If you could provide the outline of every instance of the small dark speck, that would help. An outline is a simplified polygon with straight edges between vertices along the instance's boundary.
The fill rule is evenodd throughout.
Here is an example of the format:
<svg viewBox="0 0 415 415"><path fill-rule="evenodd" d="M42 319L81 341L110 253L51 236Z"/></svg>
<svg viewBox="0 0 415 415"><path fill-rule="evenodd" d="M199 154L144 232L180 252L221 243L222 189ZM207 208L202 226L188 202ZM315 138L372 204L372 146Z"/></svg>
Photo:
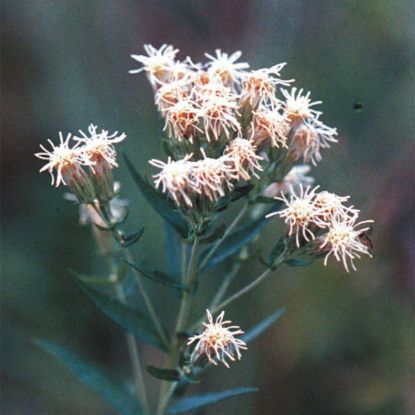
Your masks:
<svg viewBox="0 0 415 415"><path fill-rule="evenodd" d="M358 100L357 99L353 105L353 109L356 111L362 111L363 107L363 103L360 101Z"/></svg>
<svg viewBox="0 0 415 415"><path fill-rule="evenodd" d="M58 214L59 213L61 212L61 208L55 208L55 210Z"/></svg>

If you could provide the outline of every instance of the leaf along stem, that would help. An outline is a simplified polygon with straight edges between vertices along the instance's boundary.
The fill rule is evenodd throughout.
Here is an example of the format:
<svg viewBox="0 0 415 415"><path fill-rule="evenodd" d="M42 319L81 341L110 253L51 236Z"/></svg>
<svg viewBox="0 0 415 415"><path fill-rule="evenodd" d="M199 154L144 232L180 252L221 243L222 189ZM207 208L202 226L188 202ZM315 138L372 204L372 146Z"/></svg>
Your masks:
<svg viewBox="0 0 415 415"><path fill-rule="evenodd" d="M136 393L139 398L143 408L144 414L150 414L150 410L147 397L146 390L143 378L143 371L141 366L139 353L135 338L131 333L125 333L125 336L130 359L132 366L134 376ZM126 303L126 301L124 293L120 283L117 283L116 288L116 293L118 298L122 303Z"/></svg>
<svg viewBox="0 0 415 415"><path fill-rule="evenodd" d="M143 283L141 274L135 269L131 267L136 281L146 306L158 333L167 350L169 343L154 306L149 296L146 291ZM98 206L92 205L96 211L105 222L107 227L110 229L114 238L119 244L128 262L135 264L134 258L129 248L122 245L122 236L120 232L114 225L108 206L100 205Z"/></svg>
<svg viewBox="0 0 415 415"><path fill-rule="evenodd" d="M198 267L199 245L199 240L198 236L195 236L188 264L185 272L182 277L182 283L191 289L182 292L182 297L174 334L173 336L168 359L168 364L170 368L175 368L177 364L178 356L180 352L180 341L178 337L179 333L185 330L187 324L188 316L190 310L192 290L197 276ZM170 383L165 382L161 389L159 402L159 406L157 411L157 415L163 415L176 386L176 382ZM181 248L185 249L184 244Z"/></svg>

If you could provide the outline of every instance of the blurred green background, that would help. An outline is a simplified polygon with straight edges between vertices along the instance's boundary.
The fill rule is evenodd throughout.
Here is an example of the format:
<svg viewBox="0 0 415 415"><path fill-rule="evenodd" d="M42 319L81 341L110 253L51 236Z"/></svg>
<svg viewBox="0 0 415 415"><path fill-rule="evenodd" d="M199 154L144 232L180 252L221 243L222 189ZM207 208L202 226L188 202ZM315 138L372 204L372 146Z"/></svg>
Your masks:
<svg viewBox="0 0 415 415"><path fill-rule="evenodd" d="M205 381L194 389L202 392L243 385L260 387L260 392L212 407L207 414L293 414L396 415L414 413L414 306L415 272L414 247L414 129L414 1L244 0L162 0L84 1L12 0L2 2L2 339L2 414L114 414L113 410L96 395L86 389L73 375L33 345L32 337L42 337L64 343L126 379L131 375L122 332L96 310L67 277L68 266L87 273L101 268L88 227L78 227L78 207L62 199L63 189L52 189L47 175L36 173L42 164L32 155L46 138L57 138L57 133L85 129L91 121L106 129L125 131L129 138L121 145L141 170L150 172L147 159L163 156L159 141L163 124L154 108L152 90L143 75L129 75L127 70L138 67L128 55L142 52L143 43L170 43L197 61L217 47L225 51L241 50L253 68L288 62L284 75L312 92L314 99L323 99L324 122L338 128L341 141L323 154L323 162L311 172L323 188L352 196L353 203L362 209L364 218L375 218L373 260L364 259L358 262L358 272L347 275L337 263L324 268L320 262L306 268L283 268L254 293L228 309L228 316L246 329L278 307L285 306L288 313L270 330L253 344L241 362L231 368L211 369ZM146 262L164 264L162 224L136 190L122 161L116 174L131 202L132 214L127 224L131 231L144 223L148 227L144 237L134 248L136 256ZM169 322L177 300L168 300L166 291L149 284L160 311ZM220 283L222 268L201 283L201 311L206 303L206 295ZM160 366L161 355L150 348L141 346L145 362ZM237 286L259 272L254 264L238 276ZM264 245L276 239L272 225L266 232ZM358 112L353 106L358 100L364 107ZM157 384L148 378L153 395Z"/></svg>

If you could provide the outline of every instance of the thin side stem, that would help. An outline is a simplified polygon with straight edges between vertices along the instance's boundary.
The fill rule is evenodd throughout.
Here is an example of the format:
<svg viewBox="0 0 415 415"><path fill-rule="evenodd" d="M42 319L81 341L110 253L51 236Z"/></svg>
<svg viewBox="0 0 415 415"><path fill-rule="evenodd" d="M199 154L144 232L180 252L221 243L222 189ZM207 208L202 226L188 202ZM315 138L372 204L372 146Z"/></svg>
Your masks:
<svg viewBox="0 0 415 415"><path fill-rule="evenodd" d="M216 307L220 302L226 293L226 292L234 278L237 274L241 266L240 262L239 261L234 264L234 265L231 271L224 277L222 282L218 289L216 294L209 306L208 309L211 310L216 308Z"/></svg>
<svg viewBox="0 0 415 415"><path fill-rule="evenodd" d="M150 298L145 289L141 279L142 277L139 272L135 269L131 267L141 294L154 324L157 330L159 335L166 347L168 347L169 342L163 329L159 318L152 302ZM127 248L123 248L124 255L129 263L134 263L134 259L129 249Z"/></svg>
<svg viewBox="0 0 415 415"><path fill-rule="evenodd" d="M219 310L223 309L231 303L250 291L261 283L268 275L271 271L272 270L268 268L261 274L249 284L231 296L229 297L218 305L212 310L210 310L212 314L213 314Z"/></svg>
<svg viewBox="0 0 415 415"><path fill-rule="evenodd" d="M208 253L203 260L200 265L200 269L201 269L206 265L208 261L218 249L222 243L227 237L243 217L246 211L248 206L248 202L247 201L233 221L228 227L222 237L222 238L219 239Z"/></svg>

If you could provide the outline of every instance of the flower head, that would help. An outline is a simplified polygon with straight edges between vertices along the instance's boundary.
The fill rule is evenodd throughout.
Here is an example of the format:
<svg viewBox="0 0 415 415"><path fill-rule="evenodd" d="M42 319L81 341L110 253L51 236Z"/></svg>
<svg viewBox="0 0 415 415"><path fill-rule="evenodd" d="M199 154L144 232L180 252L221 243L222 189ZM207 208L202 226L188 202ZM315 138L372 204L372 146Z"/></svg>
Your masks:
<svg viewBox="0 0 415 415"><path fill-rule="evenodd" d="M67 181L73 177L78 175L82 177L85 173L82 166L87 164L83 158L82 153L79 147L79 143L77 143L72 147L70 147L70 141L73 135L69 133L65 139L63 135L60 131L59 136L59 144L55 145L50 139L47 140L51 147L51 151L42 145L39 147L44 151L35 153L35 156L48 162L38 171L42 172L47 170L51 176L52 185L57 187L61 184L68 185Z"/></svg>
<svg viewBox="0 0 415 415"><path fill-rule="evenodd" d="M346 206L342 203L349 201L350 196L340 196L336 194L326 191L318 192L315 198L315 203L318 208L320 208L321 212L322 219L325 221L330 222L332 217L338 215L347 217L348 216L357 217L360 211L351 206Z"/></svg>
<svg viewBox="0 0 415 415"><path fill-rule="evenodd" d="M131 57L142 64L143 64L143 67L128 71L133 74L138 73L145 70L150 81L154 88L160 84L169 81L172 76L172 70L175 66L175 57L179 50L170 45L164 44L158 49L154 48L152 45L146 44L144 48L148 56L132 54Z"/></svg>
<svg viewBox="0 0 415 415"><path fill-rule="evenodd" d="M191 88L191 78L187 76L183 78L176 79L168 83L166 83L160 86L155 95L155 103L159 110L163 115L165 110L180 102L181 100L185 99L189 99Z"/></svg>
<svg viewBox="0 0 415 415"><path fill-rule="evenodd" d="M283 80L279 78L282 68L287 64L281 63L268 68L264 68L248 72L244 75L242 91L242 96L244 101L248 101L252 107L256 107L261 102L270 102L272 103L276 101L275 95L277 86L280 85L288 86L293 80Z"/></svg>
<svg viewBox="0 0 415 415"><path fill-rule="evenodd" d="M210 142L212 139L218 142L223 134L228 139L230 139L232 133L235 134L240 135L240 125L236 117L237 113L237 105L236 98L229 92L226 93L222 95L213 94L204 94L203 96L199 95L200 109L200 115L202 120L207 141Z"/></svg>
<svg viewBox="0 0 415 415"><path fill-rule="evenodd" d="M81 137L74 137L74 139L80 143L83 143L82 150L82 156L87 164L89 165L94 173L100 170L102 164L106 164L109 168L118 167L116 160L117 154L113 144L119 143L124 140L127 136L123 133L119 135L117 131L110 135L107 130L102 130L99 132L96 125L90 123L88 130L89 135L80 130Z"/></svg>
<svg viewBox="0 0 415 415"><path fill-rule="evenodd" d="M189 195L194 192L193 182L191 177L191 173L194 163L195 162L188 161L192 158L193 154L189 154L184 157L186 158L176 161L172 160L170 156L166 163L159 160L153 159L149 161L150 164L162 170L154 176L156 189L161 186L163 192L167 192L173 199L178 206L184 204L191 208L193 204Z"/></svg>
<svg viewBox="0 0 415 415"><path fill-rule="evenodd" d="M342 262L347 272L349 272L349 264L351 265L352 269L356 271L354 260L364 254L372 257L368 246L362 241L361 236L364 232L366 232L371 228L368 226L361 227L374 221L372 220L366 220L355 224L357 216L349 217L340 214L336 214L332 218L327 234L323 235L321 238L323 242L320 246L320 249L327 253L325 257L324 264L327 265L328 259L332 253L338 262Z"/></svg>
<svg viewBox="0 0 415 415"><path fill-rule="evenodd" d="M251 137L255 144L259 145L269 139L272 147L287 147L287 140L290 129L290 125L284 114L281 114L278 106L260 106L253 114L251 125Z"/></svg>
<svg viewBox="0 0 415 415"><path fill-rule="evenodd" d="M263 158L256 154L256 146L249 140L241 138L234 138L225 149L224 154L228 155L238 180L250 180L252 176L259 178L259 177L255 170L261 171L263 170L259 162Z"/></svg>
<svg viewBox="0 0 415 415"><path fill-rule="evenodd" d="M249 68L249 64L245 62L235 62L240 58L242 54L239 50L229 55L223 52L219 49L215 50L216 57L206 53L205 56L211 60L207 64L208 72L215 74L220 77L222 82L227 85L231 85L239 81L242 74L245 69Z"/></svg>
<svg viewBox="0 0 415 415"><path fill-rule="evenodd" d="M229 369L229 364L226 359L233 361L241 359L241 350L247 350L246 343L242 340L234 337L244 333L239 326L229 326L232 321L223 321L225 311L221 312L218 317L214 320L209 310L206 310L208 318L208 323L203 323L205 328L203 332L188 339L187 346L196 343L193 353L195 357L206 356L210 364L217 365L217 361L222 363Z"/></svg>
<svg viewBox="0 0 415 415"><path fill-rule="evenodd" d="M309 122L307 121L299 125L295 130L292 140L291 147L292 147L291 154L294 160L297 160L302 157L305 163L311 161L314 166L322 159L321 152L321 148L329 148L331 142L335 142L339 141L334 137L338 134L335 128L331 128L325 125L317 119L314 119Z"/></svg>
<svg viewBox="0 0 415 415"><path fill-rule="evenodd" d="M291 91L283 90L281 91L286 99L285 106L285 110L288 119L292 122L301 121L314 117L317 117L322 113L311 108L314 106L322 103L322 101L316 101L312 102L310 98L310 91L303 95L303 89L299 89L297 93L297 87L293 87Z"/></svg>
<svg viewBox="0 0 415 415"><path fill-rule="evenodd" d="M236 178L233 168L230 162L230 158L226 155L216 158L218 159L207 157L203 151L204 158L193 163L191 174L192 180L192 187L194 191L206 197L211 201L216 201L220 197L225 196L227 190L233 189L232 180Z"/></svg>
<svg viewBox="0 0 415 415"><path fill-rule="evenodd" d="M170 137L175 137L178 141L182 141L184 139L189 139L190 142L193 142L193 138L198 132L201 133L203 132L199 126L199 110L195 105L194 101L188 99L184 99L169 107L164 113L166 121L165 128L167 127Z"/></svg>
<svg viewBox="0 0 415 415"><path fill-rule="evenodd" d="M277 196L282 193L289 194L292 192L290 191L296 192L300 191L300 186L307 187L312 186L314 182L314 178L306 175L310 172L311 168L309 165L296 165L291 170L284 178L281 182L275 182L270 184L263 192L263 196L272 198Z"/></svg>
<svg viewBox="0 0 415 415"><path fill-rule="evenodd" d="M289 201L283 193L280 197L275 198L284 202L287 208L269 214L265 217L270 217L277 215L284 219L289 228L289 236L295 234L295 238L297 247L300 247L300 235L306 242L316 238L312 228L325 226L321 221L321 209L316 206L315 201L316 192L319 187L319 185L312 189L308 186L305 190L301 184L300 187L300 194L297 196L292 188Z"/></svg>

